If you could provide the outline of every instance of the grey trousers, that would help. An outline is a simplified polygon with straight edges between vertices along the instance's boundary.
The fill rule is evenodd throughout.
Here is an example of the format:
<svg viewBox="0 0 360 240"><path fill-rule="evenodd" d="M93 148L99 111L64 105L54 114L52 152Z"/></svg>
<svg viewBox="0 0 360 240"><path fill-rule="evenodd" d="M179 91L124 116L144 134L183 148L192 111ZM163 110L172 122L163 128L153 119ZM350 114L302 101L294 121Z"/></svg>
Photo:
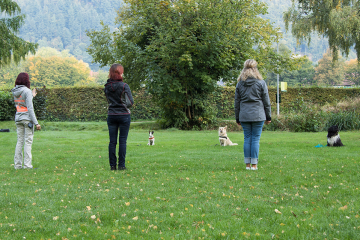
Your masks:
<svg viewBox="0 0 360 240"><path fill-rule="evenodd" d="M17 130L17 142L15 152L14 161L14 165L15 169L28 168L33 168L32 163L32 158L31 149L33 140L34 132L34 126L31 128L28 127L28 123L31 121L23 120L22 121L16 122Z"/></svg>

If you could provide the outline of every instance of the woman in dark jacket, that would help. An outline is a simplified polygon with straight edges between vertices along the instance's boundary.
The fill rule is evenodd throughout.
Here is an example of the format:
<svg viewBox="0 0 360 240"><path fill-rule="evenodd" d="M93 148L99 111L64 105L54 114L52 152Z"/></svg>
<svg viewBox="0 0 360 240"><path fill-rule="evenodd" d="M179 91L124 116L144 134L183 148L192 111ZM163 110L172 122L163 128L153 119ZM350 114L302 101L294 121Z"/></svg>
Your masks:
<svg viewBox="0 0 360 240"><path fill-rule="evenodd" d="M123 82L123 75L124 69L122 65L118 64L113 64L109 71L109 78L106 83L104 91L108 102L108 114L107 123L108 125L110 142L109 143L109 161L111 170L116 170L117 161L116 152L116 147L117 143L118 133L119 131L119 137L118 170L125 170L126 143L130 125L131 120L130 113L130 109L134 102L133 99L130 88L127 84Z"/></svg>
<svg viewBox="0 0 360 240"><path fill-rule="evenodd" d="M244 68L239 76L235 94L235 101L234 105L235 109L235 115L237 124L242 126L244 135L244 159L247 170L257 170L259 150L259 143L262 130L263 124L269 124L271 121L271 106L267 86L257 68L257 62L249 58L244 64Z"/></svg>

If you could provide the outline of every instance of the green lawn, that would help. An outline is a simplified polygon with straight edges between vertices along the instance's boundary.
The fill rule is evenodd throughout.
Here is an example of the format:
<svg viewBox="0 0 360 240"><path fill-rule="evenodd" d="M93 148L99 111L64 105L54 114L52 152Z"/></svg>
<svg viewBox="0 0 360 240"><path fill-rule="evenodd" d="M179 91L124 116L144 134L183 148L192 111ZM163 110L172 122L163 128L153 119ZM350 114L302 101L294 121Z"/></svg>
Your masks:
<svg viewBox="0 0 360 240"><path fill-rule="evenodd" d="M68 124L62 123L57 131L43 131L35 133L33 148L33 170L13 170L13 157L16 141L16 132L0 133L0 195L0 239L210 239L358 239L360 235L359 166L359 132L341 132L341 139L346 146L341 148L314 148L318 144L326 145L326 133L262 132L259 166L258 172L245 170L242 149L243 137L242 132L231 132L227 135L240 146L219 147L217 131L178 131L173 129L155 131L156 146L147 146L148 131L131 129L129 134L126 171L110 171L107 154L108 135L105 123L88 123L81 131L69 130ZM87 130L89 125L97 127L93 130ZM7 123L0 123L0 129L5 127Z"/></svg>

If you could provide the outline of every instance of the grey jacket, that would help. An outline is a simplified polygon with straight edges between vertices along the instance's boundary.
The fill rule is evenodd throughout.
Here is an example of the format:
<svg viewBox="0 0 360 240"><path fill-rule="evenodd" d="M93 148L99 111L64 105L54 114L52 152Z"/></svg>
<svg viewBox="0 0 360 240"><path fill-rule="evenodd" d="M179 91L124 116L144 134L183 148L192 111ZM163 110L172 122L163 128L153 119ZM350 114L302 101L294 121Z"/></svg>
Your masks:
<svg viewBox="0 0 360 240"><path fill-rule="evenodd" d="M235 115L237 123L244 122L269 121L271 120L271 108L269 96L267 86L265 81L256 79L248 79L245 81L239 81L236 87L234 107L235 107Z"/></svg>
<svg viewBox="0 0 360 240"><path fill-rule="evenodd" d="M17 111L15 115L15 122L26 120L30 121L35 125L39 124L38 123L38 122L35 115L32 101L33 99L32 91L30 89L23 85L17 85L10 91L12 91L14 98L15 108L16 106Z"/></svg>

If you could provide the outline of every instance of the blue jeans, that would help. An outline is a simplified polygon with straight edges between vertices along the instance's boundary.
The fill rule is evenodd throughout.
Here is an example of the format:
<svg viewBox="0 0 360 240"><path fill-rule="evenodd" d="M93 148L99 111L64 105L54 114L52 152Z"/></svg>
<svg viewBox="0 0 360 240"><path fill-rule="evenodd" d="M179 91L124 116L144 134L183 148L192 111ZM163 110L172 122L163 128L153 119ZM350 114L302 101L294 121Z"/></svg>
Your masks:
<svg viewBox="0 0 360 240"><path fill-rule="evenodd" d="M259 144L262 131L262 126L263 128L264 121L259 121L261 122L241 122L241 125L243 129L244 135L244 148L243 146L244 154L244 158L245 164L258 164L259 148L260 144Z"/></svg>
<svg viewBox="0 0 360 240"><path fill-rule="evenodd" d="M108 125L110 142L109 143L109 160L110 166L116 166L117 161L116 154L116 149L118 134L118 130L120 131L119 134L119 148L118 157L119 155L118 167L125 167L126 146L129 129L131 120L131 118L129 114L125 115L108 115L107 122Z"/></svg>

